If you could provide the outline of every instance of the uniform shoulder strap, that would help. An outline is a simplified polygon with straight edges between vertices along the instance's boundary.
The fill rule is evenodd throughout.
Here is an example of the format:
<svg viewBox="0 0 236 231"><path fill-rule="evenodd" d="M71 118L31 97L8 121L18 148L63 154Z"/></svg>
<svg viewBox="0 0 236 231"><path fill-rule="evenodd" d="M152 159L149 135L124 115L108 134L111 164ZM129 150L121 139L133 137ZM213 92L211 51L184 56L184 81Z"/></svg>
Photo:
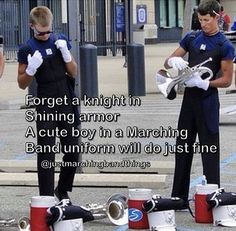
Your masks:
<svg viewBox="0 0 236 231"><path fill-rule="evenodd" d="M188 42L188 46L189 48L194 39L200 35L201 31L199 30L195 31L192 31L190 34Z"/></svg>
<svg viewBox="0 0 236 231"><path fill-rule="evenodd" d="M64 35L60 33L53 33L52 35L53 41L55 41L59 39L66 39L62 36Z"/></svg>
<svg viewBox="0 0 236 231"><path fill-rule="evenodd" d="M195 31L192 31L190 34L190 39L194 40L194 39L200 35L201 31L199 30Z"/></svg>
<svg viewBox="0 0 236 231"><path fill-rule="evenodd" d="M222 45L227 41L227 37L226 39L225 34L223 39L218 41L218 45L220 46L224 46Z"/></svg>
<svg viewBox="0 0 236 231"><path fill-rule="evenodd" d="M33 40L34 39L31 39L27 41L27 45L30 49L32 53L33 54L37 49L36 45Z"/></svg>

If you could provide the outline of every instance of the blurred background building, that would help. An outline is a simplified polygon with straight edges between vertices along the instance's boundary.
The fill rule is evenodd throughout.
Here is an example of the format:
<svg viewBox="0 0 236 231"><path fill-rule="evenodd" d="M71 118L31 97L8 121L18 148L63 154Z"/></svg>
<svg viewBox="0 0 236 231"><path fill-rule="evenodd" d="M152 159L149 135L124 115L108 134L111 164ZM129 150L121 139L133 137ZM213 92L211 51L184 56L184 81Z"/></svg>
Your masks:
<svg viewBox="0 0 236 231"><path fill-rule="evenodd" d="M4 39L4 53L7 60L15 60L19 45L28 40L31 36L28 23L28 16L31 8L38 5L46 5L52 10L54 17L53 31L65 33L72 41L70 31L74 30L70 28L78 25L79 31L76 41L80 44L91 43L97 46L99 55L106 55L110 54L115 55L120 54L124 55L126 44L133 41L147 44L154 43L175 42L179 41L182 35L184 25L189 24L191 19L185 20L186 15L185 4L188 4L188 16L192 14L194 6L198 5L201 0L0 0L0 34ZM225 11L231 17L232 22L236 15L236 7L235 0L221 0L220 2L224 7ZM69 23L74 20L68 20L68 16L75 13L70 11L75 11L78 16L75 23Z"/></svg>

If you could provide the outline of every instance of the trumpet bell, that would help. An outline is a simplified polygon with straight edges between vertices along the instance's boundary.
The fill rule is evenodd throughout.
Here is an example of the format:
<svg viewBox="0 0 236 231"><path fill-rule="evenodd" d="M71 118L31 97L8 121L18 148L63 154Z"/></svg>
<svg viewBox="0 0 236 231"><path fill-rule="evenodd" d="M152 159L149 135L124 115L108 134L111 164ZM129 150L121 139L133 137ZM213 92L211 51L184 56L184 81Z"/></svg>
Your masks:
<svg viewBox="0 0 236 231"><path fill-rule="evenodd" d="M102 219L107 218L114 224L120 226L120 225L124 225L128 223L128 200L124 195L120 194L113 194L113 195L109 197L106 203L102 205L96 204L87 204L84 208L92 213L94 220L98 220Z"/></svg>
<svg viewBox="0 0 236 231"><path fill-rule="evenodd" d="M163 69L160 69L156 74L156 83L158 87L158 88L163 95L168 99L172 100L176 98L176 90L174 86L172 86L173 80L170 74L170 73Z"/></svg>
<svg viewBox="0 0 236 231"><path fill-rule="evenodd" d="M18 224L19 231L30 231L30 219L27 217L23 217L19 219Z"/></svg>
<svg viewBox="0 0 236 231"><path fill-rule="evenodd" d="M120 194L113 194L108 200L106 204L106 212L109 219L113 224L120 226L120 225L124 225L128 223L128 200L124 195Z"/></svg>

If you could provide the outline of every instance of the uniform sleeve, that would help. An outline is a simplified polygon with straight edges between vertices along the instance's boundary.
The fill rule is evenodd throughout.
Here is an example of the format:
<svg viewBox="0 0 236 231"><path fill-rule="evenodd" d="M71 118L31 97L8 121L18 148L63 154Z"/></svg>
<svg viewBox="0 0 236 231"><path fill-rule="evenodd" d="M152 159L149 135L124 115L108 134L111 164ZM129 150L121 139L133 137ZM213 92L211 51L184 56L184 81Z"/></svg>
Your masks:
<svg viewBox="0 0 236 231"><path fill-rule="evenodd" d="M180 47L182 47L185 51L189 51L189 43L191 32L189 32L189 34L188 32L180 42L179 45L180 43Z"/></svg>
<svg viewBox="0 0 236 231"><path fill-rule="evenodd" d="M235 49L233 45L230 41L228 41L223 44L221 52L222 52L222 60L233 60L235 56Z"/></svg>
<svg viewBox="0 0 236 231"><path fill-rule="evenodd" d="M31 50L29 46L25 45L22 46L21 45L17 54L17 59L19 63L25 64L27 65L28 63L27 58L29 53L30 55L31 51Z"/></svg>

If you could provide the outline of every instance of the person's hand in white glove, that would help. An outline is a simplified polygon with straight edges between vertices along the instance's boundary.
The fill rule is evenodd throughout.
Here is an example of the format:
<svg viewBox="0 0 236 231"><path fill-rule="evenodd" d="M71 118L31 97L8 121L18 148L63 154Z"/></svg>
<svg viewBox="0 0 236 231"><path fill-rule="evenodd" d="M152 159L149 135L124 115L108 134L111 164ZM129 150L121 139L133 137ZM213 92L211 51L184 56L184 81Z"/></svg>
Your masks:
<svg viewBox="0 0 236 231"><path fill-rule="evenodd" d="M68 63L72 61L72 57L70 51L68 50L67 43L65 40L60 39L56 41L55 44L58 50L59 49L61 51L63 59L66 62L64 63Z"/></svg>
<svg viewBox="0 0 236 231"><path fill-rule="evenodd" d="M33 55L32 57L31 54L28 54L27 61L28 59L28 65L26 69L26 71L27 75L32 76L34 76L37 70L41 65L43 63L43 59L41 53L37 50L36 50Z"/></svg>
<svg viewBox="0 0 236 231"><path fill-rule="evenodd" d="M178 57L172 57L168 59L168 62L167 62L170 67L180 70L180 71L184 69L188 66L188 62L183 59L184 58Z"/></svg>
<svg viewBox="0 0 236 231"><path fill-rule="evenodd" d="M185 81L185 83L184 83L186 87L196 87L200 88L204 90L207 90L209 86L209 79L207 79L203 80L198 72L196 72L193 74L192 75L189 80Z"/></svg>

